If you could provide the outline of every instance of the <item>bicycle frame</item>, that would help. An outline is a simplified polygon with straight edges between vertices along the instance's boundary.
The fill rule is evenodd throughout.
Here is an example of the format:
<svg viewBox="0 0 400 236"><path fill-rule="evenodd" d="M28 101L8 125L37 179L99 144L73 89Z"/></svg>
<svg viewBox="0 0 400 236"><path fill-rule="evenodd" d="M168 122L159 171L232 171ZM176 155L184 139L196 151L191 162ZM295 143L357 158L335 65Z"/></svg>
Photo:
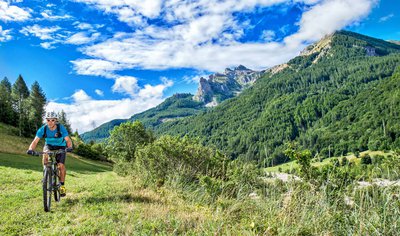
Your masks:
<svg viewBox="0 0 400 236"><path fill-rule="evenodd" d="M60 176L58 167L58 163L56 161L56 155L61 153L65 153L65 150L57 150L59 151L51 152L35 152L35 155L39 156L40 155L45 156L43 155L48 155L48 161L44 168L43 175L43 181L42 179L43 187L43 197L44 209L46 212L50 211L51 205L51 199L53 194L54 194L54 198L56 202L60 201L59 180Z"/></svg>

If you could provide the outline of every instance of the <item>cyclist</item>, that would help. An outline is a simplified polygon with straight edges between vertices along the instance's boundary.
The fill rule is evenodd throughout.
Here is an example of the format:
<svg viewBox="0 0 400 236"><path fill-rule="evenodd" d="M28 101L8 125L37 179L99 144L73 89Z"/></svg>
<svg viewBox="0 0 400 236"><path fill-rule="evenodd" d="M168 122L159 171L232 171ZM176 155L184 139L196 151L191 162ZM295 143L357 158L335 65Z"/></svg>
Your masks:
<svg viewBox="0 0 400 236"><path fill-rule="evenodd" d="M53 111L46 113L45 118L47 124L42 126L37 132L36 136L30 145L27 154L33 155L36 147L38 143L41 138L45 138L45 145L42 152L46 152L54 150L64 149L69 148L68 152L72 150L72 143L69 137L66 129L63 125L58 123L58 115ZM66 171L65 165L66 153L64 152L56 155L56 159L60 173L60 195L65 197L66 193L66 189L64 185L65 181ZM42 161L43 165L46 165L48 161L48 155L43 155L43 159Z"/></svg>

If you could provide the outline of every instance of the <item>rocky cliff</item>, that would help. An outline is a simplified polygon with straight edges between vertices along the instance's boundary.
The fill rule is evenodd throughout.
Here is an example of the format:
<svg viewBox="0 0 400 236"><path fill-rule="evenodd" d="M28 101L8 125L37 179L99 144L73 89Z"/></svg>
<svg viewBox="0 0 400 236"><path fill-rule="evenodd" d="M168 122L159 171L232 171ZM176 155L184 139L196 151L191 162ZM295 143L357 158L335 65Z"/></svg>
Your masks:
<svg viewBox="0 0 400 236"><path fill-rule="evenodd" d="M263 71L254 71L249 69L242 65L241 65L233 69L228 68L222 73L218 73L210 75L207 79L202 77L200 80L198 90L195 96L194 95L194 100L198 101L203 102L208 106L215 106L219 103L224 100L235 96L240 93L244 89L252 85L263 73Z"/></svg>

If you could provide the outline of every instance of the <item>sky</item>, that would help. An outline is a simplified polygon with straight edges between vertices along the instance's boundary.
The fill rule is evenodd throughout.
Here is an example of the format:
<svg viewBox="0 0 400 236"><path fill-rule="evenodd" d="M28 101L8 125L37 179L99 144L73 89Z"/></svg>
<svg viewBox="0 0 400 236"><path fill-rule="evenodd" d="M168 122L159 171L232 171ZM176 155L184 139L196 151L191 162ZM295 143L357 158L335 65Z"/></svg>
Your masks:
<svg viewBox="0 0 400 236"><path fill-rule="evenodd" d="M196 93L199 79L216 72L223 72L225 68L232 68L242 65L254 70L263 70L286 62L297 55L308 45L337 30L348 30L387 40L400 40L400 0L196 0L53 0L0 0L0 79L7 77L13 84L20 74L29 87L37 80L48 98L47 110L65 111L73 129L83 133L111 120L126 118L158 105L168 97L176 93Z"/></svg>

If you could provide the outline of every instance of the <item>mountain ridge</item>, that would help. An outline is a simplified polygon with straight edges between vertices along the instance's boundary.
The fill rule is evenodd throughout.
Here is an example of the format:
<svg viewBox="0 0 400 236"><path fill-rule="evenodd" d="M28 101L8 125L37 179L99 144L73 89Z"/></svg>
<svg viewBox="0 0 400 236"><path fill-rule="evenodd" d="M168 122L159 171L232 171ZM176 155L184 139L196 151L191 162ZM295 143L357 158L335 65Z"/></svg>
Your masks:
<svg viewBox="0 0 400 236"><path fill-rule="evenodd" d="M293 58L277 73L267 72L250 88L246 90L239 96L228 100L211 110L177 122L166 123L159 126L156 134L187 135L201 138L206 145L213 145L222 150L233 158L245 158L251 160L263 161L267 159L277 163L283 162L287 159L283 153L285 143L291 141L297 141L304 147L312 150L314 155L327 156L328 150L338 156L349 151L362 151L366 148L375 149L400 148L397 140L400 135L400 131L395 124L400 122L400 116L390 116L385 113L376 113L381 103L386 105L386 99L392 95L387 93L383 98L377 97L369 101L372 111L368 110L357 97L367 93L377 87L384 87L388 84L399 79L395 71L400 64L400 46L392 43L347 31L340 31L330 36L330 43L313 52ZM350 123L357 119L364 120L362 114L346 113L341 110L349 109L339 105L344 104L350 107L351 102L355 102L357 106L363 107L363 112L375 114L370 119L374 122L370 128L366 127L362 123L358 123L360 127L354 126ZM331 127L336 123L323 122L332 116L336 119L346 119L341 121L342 126ZM382 124L379 114L384 114L385 133L391 137L380 137ZM370 139L362 129L369 130ZM400 94L395 89L392 94ZM397 107L400 111L399 103L394 103ZM331 130L327 134L322 130ZM309 48L317 46L319 42ZM335 111L340 108L340 112Z"/></svg>
<svg viewBox="0 0 400 236"><path fill-rule="evenodd" d="M216 107L206 109L185 118L172 120L153 126L155 134L187 135L200 138L207 145L213 145L222 150L233 158L244 158L261 161L269 160L276 164L287 160L283 153L285 142L292 141L300 142L303 147L310 148L315 155L327 155L328 151L333 154L339 155L348 151L361 151L366 148L389 148L396 145L400 132L395 129L393 125L400 118L385 115L384 121L388 135L393 138L382 140L377 129L382 126L382 120L379 126L374 123L373 129L370 133L372 141L365 141L365 135L363 131L343 121L345 125L333 128L326 120L330 117L339 114L349 120L364 119L356 113L348 118L346 113L336 112L335 108L343 110L339 105L354 102L359 106L363 106L357 98L358 94L366 94L375 86L385 87L385 83L398 79L393 73L400 62L400 46L392 43L347 31L340 31L325 38L329 43L319 41L305 49L307 53L296 57L287 62L264 71L263 76L238 96L224 101ZM370 100L372 108L378 106L375 100ZM357 134L349 133L351 129L357 130ZM324 133L323 130L330 130L330 133Z"/></svg>

